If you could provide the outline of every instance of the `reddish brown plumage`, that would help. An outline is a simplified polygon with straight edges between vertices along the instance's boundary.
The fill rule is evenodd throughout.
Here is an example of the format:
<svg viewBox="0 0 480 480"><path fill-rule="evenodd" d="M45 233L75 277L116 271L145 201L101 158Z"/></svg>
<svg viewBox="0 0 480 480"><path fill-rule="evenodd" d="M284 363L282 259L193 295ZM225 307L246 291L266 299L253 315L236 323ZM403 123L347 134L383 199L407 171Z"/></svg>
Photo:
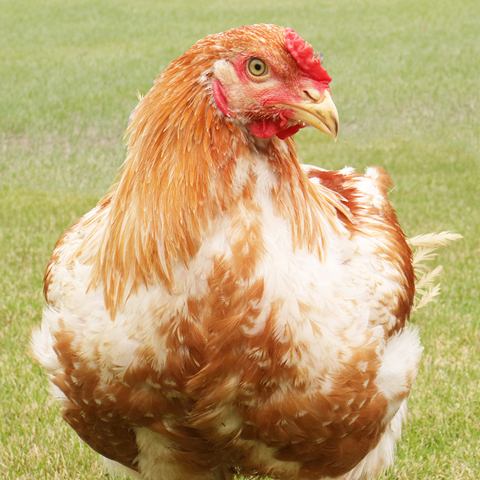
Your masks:
<svg viewBox="0 0 480 480"><path fill-rule="evenodd" d="M171 259L186 261L196 253L202 232L212 217L230 209L235 200L230 194L236 160L248 151L250 141L242 130L216 114L212 100L203 93L205 86L194 80L202 74L219 54L218 50L208 50L219 40L207 37L170 65L136 109L129 128L129 154L119 181L107 198L112 204L111 225L103 242L101 252L95 260L93 285L104 284L106 304L114 316L118 305L130 292L125 291L126 278L131 279L131 293L141 284L160 281L169 287L171 283ZM328 220L335 209L343 206L334 203L328 195L320 196L299 173L300 169L293 146L288 140L288 154L276 144L266 146L281 180L275 198L281 208L291 210L285 214L308 210L313 200L321 210L329 210ZM304 217L293 225L296 242L310 244L323 236L312 218ZM247 30L221 40L222 53L227 56L232 49L248 48L255 55L257 51L251 41L251 33ZM278 43L283 44L282 31L271 31L273 40L267 50L284 62L293 63L281 48L278 56ZM160 260L156 246L159 226L159 220L164 231L165 261ZM146 236L141 242L134 234L142 230ZM137 213L127 222L124 217L133 209ZM167 212L157 211L160 205L168 205ZM207 191L210 182L215 182L215 191ZM189 109L178 109L176 105L188 105ZM181 134L185 131L193 132L189 138ZM179 89L180 76L186 86ZM184 80L185 72L191 77L190 81ZM125 251L131 258L122 258Z"/></svg>
<svg viewBox="0 0 480 480"><path fill-rule="evenodd" d="M350 172L329 172L312 167L305 173L298 161L293 139L253 138L248 124L261 108L258 103L243 116L238 107L228 119L216 106L211 92L215 60L232 61L246 55L269 58L272 67L291 89L300 62L310 58L312 82L319 82L320 63L308 46L299 54L298 39L281 27L259 25L235 30L202 40L169 66L136 108L129 127L128 155L119 179L97 208L77 223L58 243L45 277L45 296L55 316L51 343L56 358L49 370L54 384L64 393L64 417L86 443L103 455L140 472L147 479L156 478L155 455L142 448L141 432L154 432L167 448L173 480L197 474L199 479L230 478L230 467L238 467L243 474L270 474L279 479L315 479L346 474L379 445L408 392L416 370L415 359L406 364L405 385L400 382L391 399L389 382L382 382L380 373L391 338L403 330L412 303L414 288L411 253L386 195L391 179L378 169L363 175ZM261 115L272 115L273 105L265 105ZM234 105L231 89L224 99ZM380 471L384 464L374 464L370 471ZM319 102L325 89L318 87Z"/></svg>
<svg viewBox="0 0 480 480"><path fill-rule="evenodd" d="M340 213L344 222L352 232L372 236L378 235L384 237L385 241L383 248L379 249L378 254L395 264L399 272L403 273L404 296L400 296L395 315L399 320L388 334L403 328L411 310L415 288L411 249L408 245L404 234L398 222L396 214L391 204L386 201L380 208L363 194L359 192L355 184L363 175L353 172L348 174L317 169L312 169L308 174L310 178L318 178L322 185L339 194L343 203L351 213L353 221L349 221ZM375 172L376 176L374 180L380 193L386 198L393 183L389 175L383 169L376 167Z"/></svg>

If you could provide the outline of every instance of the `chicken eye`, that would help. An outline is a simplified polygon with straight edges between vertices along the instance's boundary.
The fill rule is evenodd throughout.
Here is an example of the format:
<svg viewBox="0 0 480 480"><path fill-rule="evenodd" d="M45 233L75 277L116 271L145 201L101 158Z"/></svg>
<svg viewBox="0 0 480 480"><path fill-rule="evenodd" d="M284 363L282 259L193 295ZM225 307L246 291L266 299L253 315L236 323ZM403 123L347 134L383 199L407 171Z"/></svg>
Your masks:
<svg viewBox="0 0 480 480"><path fill-rule="evenodd" d="M248 63L248 70L250 74L257 77L262 76L263 76L268 73L268 69L266 63L260 59L258 58L251 58Z"/></svg>

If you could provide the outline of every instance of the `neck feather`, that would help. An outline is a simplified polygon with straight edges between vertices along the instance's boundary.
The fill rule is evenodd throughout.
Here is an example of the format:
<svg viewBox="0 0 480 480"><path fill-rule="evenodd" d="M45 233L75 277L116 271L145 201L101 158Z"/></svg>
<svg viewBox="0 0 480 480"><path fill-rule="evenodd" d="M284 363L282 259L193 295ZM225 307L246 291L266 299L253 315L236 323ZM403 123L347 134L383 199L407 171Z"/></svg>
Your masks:
<svg viewBox="0 0 480 480"><path fill-rule="evenodd" d="M237 159L258 155L265 158L278 181L272 189L272 196L279 214L291 219L292 235L295 246L317 248L322 256L325 226L332 223L340 204L327 190L323 192L311 184L302 172L296 157L294 142L275 139L259 146L243 129L219 115L205 84L199 80L181 87L186 82L168 69L137 107L128 130L128 154L119 180L101 204L110 206L109 217L100 249L93 261L92 287L103 285L106 305L113 317L125 299L141 285L161 283L169 290L173 285L173 266L179 262L186 264L198 251L204 233L216 217L232 209L241 199L244 192L235 192L234 181Z"/></svg>

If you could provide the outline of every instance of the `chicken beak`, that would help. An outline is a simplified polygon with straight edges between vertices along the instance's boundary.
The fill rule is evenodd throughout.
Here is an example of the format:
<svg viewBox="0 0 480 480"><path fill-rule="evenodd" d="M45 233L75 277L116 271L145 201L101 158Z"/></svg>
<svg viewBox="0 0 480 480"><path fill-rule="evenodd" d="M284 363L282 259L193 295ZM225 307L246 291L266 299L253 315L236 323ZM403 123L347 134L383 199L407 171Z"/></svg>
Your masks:
<svg viewBox="0 0 480 480"><path fill-rule="evenodd" d="M321 94L317 91L313 92L309 90L305 92L310 100L297 103L291 103L284 105L294 112L292 119L314 127L335 138L337 137L339 128L339 122L338 113L335 105L328 90L326 90Z"/></svg>

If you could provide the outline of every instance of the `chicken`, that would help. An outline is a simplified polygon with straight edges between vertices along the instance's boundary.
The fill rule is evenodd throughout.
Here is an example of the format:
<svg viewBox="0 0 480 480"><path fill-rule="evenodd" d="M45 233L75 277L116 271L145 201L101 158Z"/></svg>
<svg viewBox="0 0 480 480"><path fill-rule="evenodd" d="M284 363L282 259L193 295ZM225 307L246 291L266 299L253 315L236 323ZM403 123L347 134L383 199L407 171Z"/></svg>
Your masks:
<svg viewBox="0 0 480 480"><path fill-rule="evenodd" d="M33 335L33 352L46 370L63 407L64 419L91 448L147 480L230 480L236 473L302 480L336 477L351 480L376 478L392 461L422 350L416 329L406 325L415 295L412 253L386 195L391 181L382 169L328 171L298 163L293 136L301 127L312 126L336 138L339 118L328 86L331 80L312 47L293 30L272 25L252 25L205 37L167 67L134 111L129 124L127 157L119 178L108 194L59 239L46 271L44 286L46 302L42 325Z"/></svg>

